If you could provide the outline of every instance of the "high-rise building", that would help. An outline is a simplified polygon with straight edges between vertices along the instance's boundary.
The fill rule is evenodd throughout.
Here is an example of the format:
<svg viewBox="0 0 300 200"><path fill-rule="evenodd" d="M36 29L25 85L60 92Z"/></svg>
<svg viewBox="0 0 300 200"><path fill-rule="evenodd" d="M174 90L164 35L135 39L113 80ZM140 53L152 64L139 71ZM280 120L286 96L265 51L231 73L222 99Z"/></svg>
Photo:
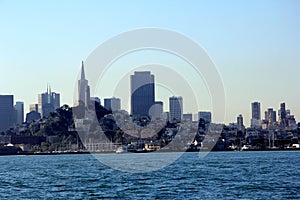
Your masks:
<svg viewBox="0 0 300 200"><path fill-rule="evenodd" d="M60 94L53 92L51 92L51 88L49 85L47 88L47 92L43 93L38 95L38 101L39 113L41 113L42 117L46 117L50 115L50 113L55 111L56 109L60 107Z"/></svg>
<svg viewBox="0 0 300 200"><path fill-rule="evenodd" d="M240 131L244 130L245 126L244 128L243 120L243 116L240 114L237 118L237 127L239 131Z"/></svg>
<svg viewBox="0 0 300 200"><path fill-rule="evenodd" d="M261 118L261 106L259 102L253 102L251 105L252 116L251 121L251 128L261 128L262 123Z"/></svg>
<svg viewBox="0 0 300 200"><path fill-rule="evenodd" d="M15 124L16 118L16 113L13 105L14 99L13 95L0 95L0 131L5 131L10 128Z"/></svg>
<svg viewBox="0 0 300 200"><path fill-rule="evenodd" d="M169 120L172 122L177 123L175 122L180 122L182 118L183 110L183 101L182 97L176 97L174 96L169 98L169 108L170 116Z"/></svg>
<svg viewBox="0 0 300 200"><path fill-rule="evenodd" d="M139 72L134 72L134 75L131 75L131 113L134 118L145 117L149 117L149 113L151 106L153 106L155 102L155 92L154 79L154 75L152 75L150 71L141 71Z"/></svg>
<svg viewBox="0 0 300 200"><path fill-rule="evenodd" d="M163 114L163 102L159 101L156 101L152 107L150 109L149 114L151 118L161 118Z"/></svg>
<svg viewBox="0 0 300 200"><path fill-rule="evenodd" d="M113 111L111 112L119 111L121 108L121 100L118 98L112 97L114 98L108 98L104 99L104 107L108 110Z"/></svg>
<svg viewBox="0 0 300 200"><path fill-rule="evenodd" d="M273 108L268 108L267 112L266 110L265 113L265 119L270 125L270 123L272 124L276 123L277 119L276 115L276 111L273 110Z"/></svg>
<svg viewBox="0 0 300 200"><path fill-rule="evenodd" d="M24 102L18 102L20 101L16 102L15 106L16 114L16 124L21 125L24 121Z"/></svg>
<svg viewBox="0 0 300 200"><path fill-rule="evenodd" d="M82 103L83 105L87 106L90 102L90 88L88 84L88 80L86 80L85 76L84 63L82 60L81 73L80 80L78 80L78 104Z"/></svg>
<svg viewBox="0 0 300 200"><path fill-rule="evenodd" d="M280 111L279 115L280 119L280 124L284 126L287 126L287 116L286 107L285 103L281 103L280 106Z"/></svg>
<svg viewBox="0 0 300 200"><path fill-rule="evenodd" d="M260 103L258 102L253 102L252 105L252 119L262 120L261 119L261 110Z"/></svg>
<svg viewBox="0 0 300 200"><path fill-rule="evenodd" d="M198 120L200 120L201 119L205 121L205 123L211 123L212 121L212 116L211 112L204 111L200 111L199 113L198 111Z"/></svg>

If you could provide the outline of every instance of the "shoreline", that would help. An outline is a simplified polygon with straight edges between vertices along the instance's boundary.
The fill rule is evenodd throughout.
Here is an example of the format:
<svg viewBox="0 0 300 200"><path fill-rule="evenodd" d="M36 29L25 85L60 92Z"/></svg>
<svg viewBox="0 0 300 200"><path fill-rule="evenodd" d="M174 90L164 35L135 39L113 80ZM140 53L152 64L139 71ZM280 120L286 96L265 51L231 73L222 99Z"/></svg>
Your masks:
<svg viewBox="0 0 300 200"><path fill-rule="evenodd" d="M52 155L71 155L90 154L117 154L115 151L99 152L76 151L75 151L73 152L21 152L10 154L0 154L0 158L2 156L13 156L17 155L24 156L33 156ZM209 151L193 151L189 150L185 151L176 151L168 150L160 151L142 152L145 153L173 153L192 152L265 152L284 151L288 152L291 151L300 151L300 148L292 148L288 149L250 149L239 151L234 150L230 150L214 151L215 150ZM119 154L132 154L130 153L136 154L135 152L125 152Z"/></svg>

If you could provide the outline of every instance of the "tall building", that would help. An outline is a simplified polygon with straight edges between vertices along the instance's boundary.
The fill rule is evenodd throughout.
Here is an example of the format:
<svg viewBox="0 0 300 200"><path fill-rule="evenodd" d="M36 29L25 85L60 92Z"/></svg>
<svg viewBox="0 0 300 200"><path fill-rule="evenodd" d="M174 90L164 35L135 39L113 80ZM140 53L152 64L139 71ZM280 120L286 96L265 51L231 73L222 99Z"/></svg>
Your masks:
<svg viewBox="0 0 300 200"><path fill-rule="evenodd" d="M16 118L16 113L13 105L14 99L13 95L0 95L0 131L5 131L10 128L15 124Z"/></svg>
<svg viewBox="0 0 300 200"><path fill-rule="evenodd" d="M21 125L24 121L24 102L18 102L20 101L16 102L15 106L16 116L16 124Z"/></svg>
<svg viewBox="0 0 300 200"><path fill-rule="evenodd" d="M252 105L252 119L262 120L261 119L261 110L260 103L258 102L253 102Z"/></svg>
<svg viewBox="0 0 300 200"><path fill-rule="evenodd" d="M88 80L86 80L85 76L84 63L82 60L81 73L80 80L78 80L78 101L79 105L81 103L86 106L90 103L90 88L88 84Z"/></svg>
<svg viewBox="0 0 300 200"><path fill-rule="evenodd" d="M274 110L272 109L274 108L268 108L267 112L266 110L265 113L265 119L270 125L270 123L272 124L276 123L277 119L276 115L276 111Z"/></svg>
<svg viewBox="0 0 300 200"><path fill-rule="evenodd" d="M253 102L251 105L252 116L251 121L251 128L261 128L262 123L261 118L261 106L259 102Z"/></svg>
<svg viewBox="0 0 300 200"><path fill-rule="evenodd" d="M98 105L101 105L101 101L99 97L90 97L90 100L96 102L100 104Z"/></svg>
<svg viewBox="0 0 300 200"><path fill-rule="evenodd" d="M287 116L286 107L285 103L281 103L280 106L280 111L279 115L280 119L280 124L284 126L287 126Z"/></svg>
<svg viewBox="0 0 300 200"><path fill-rule="evenodd" d="M42 117L46 117L50 115L50 113L55 111L56 109L60 107L60 94L53 92L51 92L51 88L49 85L47 88L47 92L43 93L38 95L38 101L39 113L41 113Z"/></svg>
<svg viewBox="0 0 300 200"><path fill-rule="evenodd" d="M245 126L244 128L243 117L241 114L237 117L237 127L239 131L240 131L244 130Z"/></svg>
<svg viewBox="0 0 300 200"><path fill-rule="evenodd" d="M156 101L152 107L150 109L149 113L151 118L161 118L163 114L163 102L159 101Z"/></svg>
<svg viewBox="0 0 300 200"><path fill-rule="evenodd" d="M212 116L211 112L203 111L199 112L198 113L198 118L199 120L202 119L207 123L211 123L212 121Z"/></svg>
<svg viewBox="0 0 300 200"><path fill-rule="evenodd" d="M174 96L169 98L169 106L170 118L169 118L171 122L180 122L182 118L183 110L183 101L182 97L176 97Z"/></svg>
<svg viewBox="0 0 300 200"><path fill-rule="evenodd" d="M141 71L139 72L134 72L134 75L131 75L131 113L134 118L145 117L149 117L149 113L151 106L153 106L155 102L155 92L154 79L154 75L152 75L150 71Z"/></svg>
<svg viewBox="0 0 300 200"><path fill-rule="evenodd" d="M121 100L118 98L112 97L114 98L108 98L104 99L104 107L108 110L113 111L111 112L119 111L121 108Z"/></svg>

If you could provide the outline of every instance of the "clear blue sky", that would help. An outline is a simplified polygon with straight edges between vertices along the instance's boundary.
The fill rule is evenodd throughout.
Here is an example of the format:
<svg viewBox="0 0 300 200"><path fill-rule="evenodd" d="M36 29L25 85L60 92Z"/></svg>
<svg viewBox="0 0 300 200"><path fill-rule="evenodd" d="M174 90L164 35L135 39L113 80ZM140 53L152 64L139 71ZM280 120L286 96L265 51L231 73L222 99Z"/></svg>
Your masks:
<svg viewBox="0 0 300 200"><path fill-rule="evenodd" d="M61 93L61 102L72 105L74 87L80 67L81 60L85 60L90 53L100 44L111 37L125 31L145 27L154 27L165 28L177 31L188 36L200 44L207 52L216 65L223 79L226 95L226 122L235 121L239 113L243 114L245 118L245 123L249 125L250 115L250 103L255 100L261 101L263 111L268 107L279 108L279 103L284 101L300 121L300 80L299 76L300 66L300 1L279 0L227 1L122 1L26 1L0 0L0 22L1 26L0 37L0 94L10 93L15 95L15 100L25 101L26 112L29 104L37 102L37 94L45 91L47 83L51 84L52 90Z"/></svg>

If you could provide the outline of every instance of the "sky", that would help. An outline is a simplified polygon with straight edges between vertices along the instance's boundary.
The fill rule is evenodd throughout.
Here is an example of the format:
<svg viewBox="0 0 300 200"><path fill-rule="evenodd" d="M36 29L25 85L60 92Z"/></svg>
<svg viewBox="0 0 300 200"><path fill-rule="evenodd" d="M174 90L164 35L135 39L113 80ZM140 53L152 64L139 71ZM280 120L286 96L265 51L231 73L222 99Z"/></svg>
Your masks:
<svg viewBox="0 0 300 200"><path fill-rule="evenodd" d="M226 106L225 123L235 122L238 115L242 113L246 125L249 125L251 110L251 102L256 101L261 102L263 112L270 106L278 110L280 102L286 102L287 106L300 122L300 81L299 77L300 63L300 1L294 0L265 0L239 1L235 0L221 1L180 1L176 0L154 1L73 1L69 0L59 1L34 1L0 0L0 94L13 94L16 101L25 101L25 112L28 112L29 104L37 103L38 94L46 91L47 83L51 85L52 90L61 94L61 104L73 104L74 89L80 70L81 60L85 61L94 49L105 41L118 34L138 28L153 27L172 30L185 35L195 41L203 48L214 63L221 76L225 90L226 100ZM212 107L209 103L199 106L204 110L208 110ZM198 112L185 105L185 112ZM105 93L101 99L110 94ZM172 65L176 68L176 64L171 61Z"/></svg>

